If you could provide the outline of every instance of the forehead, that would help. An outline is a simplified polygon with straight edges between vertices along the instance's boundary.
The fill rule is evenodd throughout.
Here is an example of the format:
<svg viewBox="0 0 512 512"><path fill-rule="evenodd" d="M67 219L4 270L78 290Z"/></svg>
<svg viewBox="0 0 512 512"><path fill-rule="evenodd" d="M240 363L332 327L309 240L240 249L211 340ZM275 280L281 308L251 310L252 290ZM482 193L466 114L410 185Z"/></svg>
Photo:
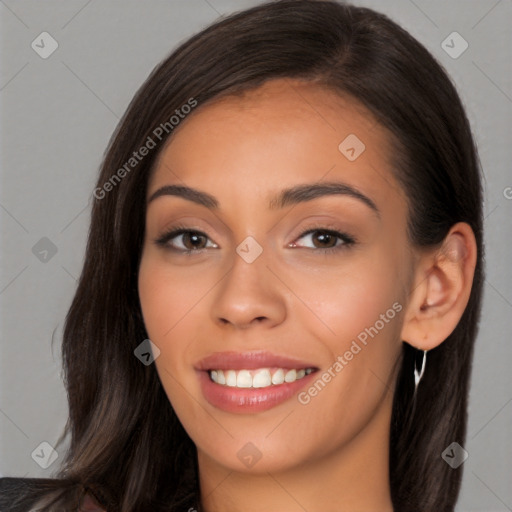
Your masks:
<svg viewBox="0 0 512 512"><path fill-rule="evenodd" d="M343 96L321 85L292 79L274 79L257 88L235 96L227 96L199 106L181 123L160 155L150 180L148 196L157 188L170 183L183 184L207 190L222 199L235 199L250 193L252 201L258 198L266 203L276 190L301 183L316 181L343 181L385 201L402 194L391 168L392 147L390 135L361 104L348 96Z"/></svg>

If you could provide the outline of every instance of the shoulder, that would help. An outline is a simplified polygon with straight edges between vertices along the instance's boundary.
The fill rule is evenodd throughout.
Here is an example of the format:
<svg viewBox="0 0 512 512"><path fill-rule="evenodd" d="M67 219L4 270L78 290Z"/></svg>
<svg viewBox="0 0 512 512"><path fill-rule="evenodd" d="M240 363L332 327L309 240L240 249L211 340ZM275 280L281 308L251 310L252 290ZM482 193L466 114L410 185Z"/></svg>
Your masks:
<svg viewBox="0 0 512 512"><path fill-rule="evenodd" d="M19 512L27 510L39 502L41 492L56 488L55 483L50 479L30 478L8 477L0 477L0 511L15 511ZM92 492L88 490L89 492L83 493L79 501L77 512L108 512L107 509L102 507Z"/></svg>
<svg viewBox="0 0 512 512"><path fill-rule="evenodd" d="M0 490L3 492L7 492L12 490L16 490L21 488L30 486L36 479L27 478L11 477L0 477Z"/></svg>
<svg viewBox="0 0 512 512"><path fill-rule="evenodd" d="M19 512L25 511L35 505L39 498L42 490L39 484L41 479L32 478L10 477L2 477L0 480L0 511Z"/></svg>

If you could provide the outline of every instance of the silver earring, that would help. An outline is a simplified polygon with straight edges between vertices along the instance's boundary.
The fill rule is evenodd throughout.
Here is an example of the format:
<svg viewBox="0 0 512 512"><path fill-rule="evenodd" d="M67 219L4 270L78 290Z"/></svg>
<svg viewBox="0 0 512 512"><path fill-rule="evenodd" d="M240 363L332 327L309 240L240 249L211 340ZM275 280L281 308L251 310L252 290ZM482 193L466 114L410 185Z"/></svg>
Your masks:
<svg viewBox="0 0 512 512"><path fill-rule="evenodd" d="M423 352L423 356L422 365L419 373L416 367L416 360L414 363L414 370L415 388L417 388L420 381L423 376L425 370L426 364L426 358L427 352L425 349Z"/></svg>

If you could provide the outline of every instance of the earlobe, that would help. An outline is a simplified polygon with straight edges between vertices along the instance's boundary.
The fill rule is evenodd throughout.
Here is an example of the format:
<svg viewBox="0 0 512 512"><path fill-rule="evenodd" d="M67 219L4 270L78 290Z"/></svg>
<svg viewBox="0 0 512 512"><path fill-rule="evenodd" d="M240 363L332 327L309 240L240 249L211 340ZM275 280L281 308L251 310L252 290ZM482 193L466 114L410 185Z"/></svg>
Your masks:
<svg viewBox="0 0 512 512"><path fill-rule="evenodd" d="M439 345L453 332L463 314L469 300L476 262L476 241L471 227L465 223L458 223L452 227L440 247L433 251L427 251L421 254L416 265L415 282L406 310L402 332L402 340L422 350L429 350Z"/></svg>

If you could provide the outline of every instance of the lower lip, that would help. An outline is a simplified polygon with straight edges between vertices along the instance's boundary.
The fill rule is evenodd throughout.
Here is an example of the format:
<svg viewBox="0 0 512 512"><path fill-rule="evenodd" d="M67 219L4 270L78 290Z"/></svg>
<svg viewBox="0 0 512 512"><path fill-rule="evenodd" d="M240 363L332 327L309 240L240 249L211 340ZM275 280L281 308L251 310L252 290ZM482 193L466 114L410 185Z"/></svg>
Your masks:
<svg viewBox="0 0 512 512"><path fill-rule="evenodd" d="M209 403L215 407L230 413L252 413L265 411L277 406L294 396L312 379L316 372L313 372L291 383L285 383L278 385L274 385L262 388L244 388L232 387L218 384L212 381L207 371L198 371L202 391L205 398Z"/></svg>

